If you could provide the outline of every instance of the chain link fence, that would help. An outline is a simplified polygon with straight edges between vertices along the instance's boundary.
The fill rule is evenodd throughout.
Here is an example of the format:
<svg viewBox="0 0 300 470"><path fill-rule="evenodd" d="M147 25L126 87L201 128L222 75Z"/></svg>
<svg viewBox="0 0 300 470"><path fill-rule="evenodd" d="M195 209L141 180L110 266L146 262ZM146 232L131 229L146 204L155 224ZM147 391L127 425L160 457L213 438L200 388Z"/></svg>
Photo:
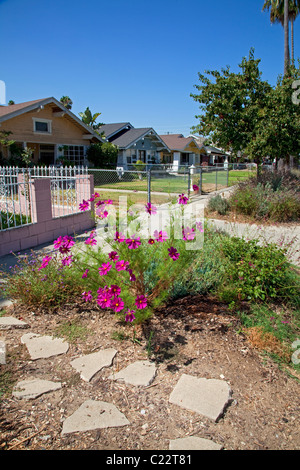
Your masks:
<svg viewBox="0 0 300 470"><path fill-rule="evenodd" d="M107 199L112 199L117 205L119 196L126 195L134 202L147 203L145 202L160 203L172 201L182 193L190 195L194 193L194 185L199 188L198 194L208 194L217 190L223 189L238 183L254 175L256 170L249 169L235 170L231 164L226 167L208 167L180 166L175 168L171 165L146 165L142 171L132 170L124 170L123 168L111 169L88 169L88 174L93 175L95 190L99 192Z"/></svg>

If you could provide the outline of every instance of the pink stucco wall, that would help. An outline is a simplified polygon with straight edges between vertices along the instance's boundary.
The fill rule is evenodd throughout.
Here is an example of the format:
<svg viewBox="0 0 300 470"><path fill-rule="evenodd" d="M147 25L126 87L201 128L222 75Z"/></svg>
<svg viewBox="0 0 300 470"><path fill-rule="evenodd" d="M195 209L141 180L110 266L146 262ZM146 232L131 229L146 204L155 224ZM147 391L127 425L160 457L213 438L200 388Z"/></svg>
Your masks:
<svg viewBox="0 0 300 470"><path fill-rule="evenodd" d="M33 218L36 222L26 226L8 229L0 232L0 256L26 249L33 248L40 244L53 242L58 236L73 235L93 228L95 224L90 211L67 215L54 218L52 212L50 182L50 178L42 178L33 180L32 191L32 198L31 205ZM94 185L93 176L88 176L82 180L82 187L80 193L84 199L89 199L94 191ZM81 184L78 181L76 185Z"/></svg>

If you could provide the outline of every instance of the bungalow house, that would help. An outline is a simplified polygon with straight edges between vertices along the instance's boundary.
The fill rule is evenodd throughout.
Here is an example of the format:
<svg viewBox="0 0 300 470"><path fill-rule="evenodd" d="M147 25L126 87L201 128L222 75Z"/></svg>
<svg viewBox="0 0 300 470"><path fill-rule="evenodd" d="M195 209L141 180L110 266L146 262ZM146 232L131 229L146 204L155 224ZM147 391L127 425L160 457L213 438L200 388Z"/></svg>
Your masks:
<svg viewBox="0 0 300 470"><path fill-rule="evenodd" d="M207 165L210 166L214 166L220 164L228 163L228 159L229 155L227 154L222 150L212 146L205 146L208 158L207 159Z"/></svg>
<svg viewBox="0 0 300 470"><path fill-rule="evenodd" d="M107 124L100 127L99 132L110 142L117 146L119 150L118 156L117 167L121 167L124 169L128 169L139 160L146 164L154 164L160 162L160 153L162 150L169 152L167 145L162 140L154 130L153 128L135 128L128 122L126 123L119 123Z"/></svg>
<svg viewBox="0 0 300 470"><path fill-rule="evenodd" d="M181 134L168 134L166 135L161 135L159 136L168 148L170 152L163 150L161 153L161 162L167 164L171 164L174 170L183 165L189 166L193 165L196 166L200 166L202 162L202 158L206 155L206 150L202 143L198 142L193 136L185 137Z"/></svg>
<svg viewBox="0 0 300 470"><path fill-rule="evenodd" d="M60 102L51 96L50 98L42 99L16 104L5 106L0 106L0 131L10 132L8 139L15 142L14 147L20 149L29 148L33 149L32 160L33 164L41 164L50 165L57 164L62 160L71 164L80 165L87 164L86 155L86 151L90 144L104 141L90 127L86 125ZM0 144L0 151L5 160L11 156L11 150L9 146Z"/></svg>

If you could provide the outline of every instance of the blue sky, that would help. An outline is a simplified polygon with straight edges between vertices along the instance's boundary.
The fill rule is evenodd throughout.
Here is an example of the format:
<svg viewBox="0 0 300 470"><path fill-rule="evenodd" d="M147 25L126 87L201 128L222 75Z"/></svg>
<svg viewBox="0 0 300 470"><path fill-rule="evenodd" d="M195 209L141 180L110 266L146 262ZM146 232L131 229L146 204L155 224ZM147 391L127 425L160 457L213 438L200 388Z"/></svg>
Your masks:
<svg viewBox="0 0 300 470"><path fill-rule="evenodd" d="M135 127L152 127L159 133L178 133L189 134L191 126L197 124L198 105L189 95L195 91L194 85L198 82L198 72L220 69L229 65L233 71L238 71L238 65L244 56L248 56L251 47L255 48L255 57L261 59L260 67L264 79L275 86L278 75L283 72L284 53L284 38L282 25L271 25L268 13L261 12L264 0L213 0L154 0L150 1L140 0L63 0L0 0L0 33L1 55L0 79L6 83L6 100L13 99L15 103L53 96L58 99L64 95L70 96L73 101L72 111L77 114L89 106L92 112L101 112L100 120L105 123L129 121ZM295 57L300 57L300 18L295 21Z"/></svg>

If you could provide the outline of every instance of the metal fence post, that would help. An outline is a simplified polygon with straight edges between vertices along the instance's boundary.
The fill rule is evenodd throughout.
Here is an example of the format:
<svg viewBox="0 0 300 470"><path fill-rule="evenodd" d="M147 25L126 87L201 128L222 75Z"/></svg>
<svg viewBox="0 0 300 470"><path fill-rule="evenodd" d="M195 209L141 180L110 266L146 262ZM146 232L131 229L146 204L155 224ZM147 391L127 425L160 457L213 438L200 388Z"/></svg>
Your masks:
<svg viewBox="0 0 300 470"><path fill-rule="evenodd" d="M147 171L147 200L148 204L151 204L151 169L150 167Z"/></svg>
<svg viewBox="0 0 300 470"><path fill-rule="evenodd" d="M199 183L200 195L202 195L202 167L200 167L200 178Z"/></svg>
<svg viewBox="0 0 300 470"><path fill-rule="evenodd" d="M216 188L215 188L217 191L217 167L216 170L216 182L215 180Z"/></svg>
<svg viewBox="0 0 300 470"><path fill-rule="evenodd" d="M191 169L189 166L188 171L188 198L190 194L191 176Z"/></svg>

